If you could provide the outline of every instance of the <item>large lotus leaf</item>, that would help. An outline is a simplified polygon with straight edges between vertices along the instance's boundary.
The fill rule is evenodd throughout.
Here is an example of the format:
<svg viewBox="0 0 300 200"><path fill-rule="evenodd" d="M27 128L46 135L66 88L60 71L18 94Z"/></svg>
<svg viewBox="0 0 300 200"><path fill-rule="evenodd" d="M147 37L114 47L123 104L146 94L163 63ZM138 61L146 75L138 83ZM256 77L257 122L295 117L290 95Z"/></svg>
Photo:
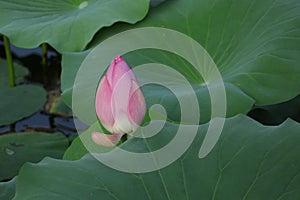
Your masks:
<svg viewBox="0 0 300 200"><path fill-rule="evenodd" d="M15 200L22 199L101 199L218 199L229 199L233 200L248 199L296 199L300 194L300 159L299 154L300 124L288 119L282 126L274 127L264 126L242 115L227 120L221 136L212 152L206 157L202 159L198 158L199 149L208 125L200 125L198 133L191 147L176 161L170 165L157 171L147 173L135 174L121 172L106 166L89 155L77 161L66 161L47 158L37 164L26 164L22 167L18 179ZM178 129L178 125L167 124L159 134L147 139L132 139L123 145L123 148L134 152L145 152L156 150L169 143ZM136 161L135 165L144 165Z"/></svg>
<svg viewBox="0 0 300 200"><path fill-rule="evenodd" d="M79 51L84 49L95 33L100 29L119 21L131 23L135 23L143 18L147 14L149 5L149 0L138 0L134 1L120 0L97 0L74 0L70 1L50 0L43 0L37 1L31 0L27 1L17 0L5 1L7 0L0 0L0 33L8 36L13 44L20 47L31 48L35 47L44 42L48 43L60 52L73 51Z"/></svg>
<svg viewBox="0 0 300 200"><path fill-rule="evenodd" d="M0 126L10 124L14 122L30 115L42 108L46 100L46 91L42 88L38 86L32 85L21 85L13 88L5 87L0 87L0 108L1 112L0 117Z"/></svg>
<svg viewBox="0 0 300 200"><path fill-rule="evenodd" d="M0 58L0 86L5 87L9 86L9 81L8 68L6 60ZM15 63L14 63L15 81L16 84L19 84L24 82L24 78L27 74L28 76L28 69L22 66Z"/></svg>
<svg viewBox="0 0 300 200"><path fill-rule="evenodd" d="M36 133L11 133L0 136L0 180L11 178L15 176L18 172L21 166L26 162L39 162L43 158L47 156L57 158L61 158L69 143L68 139L64 135L60 133L55 133L51 134L34 132Z"/></svg>
<svg viewBox="0 0 300 200"><path fill-rule="evenodd" d="M207 0L179 0L175 1L168 1L155 9L151 10L145 20L133 26L128 26L124 24L119 24L99 32L92 42L91 47L95 46L111 35L133 28L146 27L162 27L176 30L193 38L206 49L216 64L224 80L228 99L227 116L232 116L238 113L245 113L249 111L254 103L258 105L269 105L287 101L300 93L300 69L298 64L300 60L298 53L300 49L299 31L300 13L299 1L295 0L280 1L266 0L268 1L226 0L211 1ZM184 60L168 52L147 49L128 53L125 57L131 66L150 62L162 63L172 67L184 75L193 85L199 98L201 92L209 96L204 86L202 77L196 73L192 66ZM98 81L95 77L101 78L101 74L96 72L99 66L92 66L85 73L87 80L76 82L76 87L83 89L75 96L85 96L75 101L90 115L86 116L77 115L84 121L91 124L95 121L94 104L95 93ZM76 72L88 52L77 53L76 64L73 60L76 54L64 54L63 61L62 85L64 98L70 106L72 90ZM173 97L164 94L153 87L148 90L144 90L145 95L152 96L152 100L159 102L168 101L167 105L174 104L172 110L168 109L168 113L172 113L170 117L174 120L179 120L179 112L173 113L173 109L180 110ZM199 99L200 108L208 105L210 100L203 97ZM149 38L136 37L136 45L145 41ZM210 113L201 111L201 119L208 119ZM191 45L190 54L197 54ZM120 48L127 46L123 42ZM157 73L155 76L165 75ZM173 41L178 42L179 46L181 41Z"/></svg>
<svg viewBox="0 0 300 200"><path fill-rule="evenodd" d="M11 180L7 182L0 182L0 200L9 200L13 199L14 195L15 195L16 183L17 177L16 177Z"/></svg>

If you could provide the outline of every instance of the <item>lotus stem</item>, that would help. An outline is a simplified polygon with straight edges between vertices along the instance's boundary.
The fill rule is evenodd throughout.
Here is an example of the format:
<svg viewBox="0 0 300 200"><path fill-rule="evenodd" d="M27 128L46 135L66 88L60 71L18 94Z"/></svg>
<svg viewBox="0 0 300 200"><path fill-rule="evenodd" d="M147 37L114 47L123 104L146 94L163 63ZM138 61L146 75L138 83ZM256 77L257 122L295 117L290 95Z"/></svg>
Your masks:
<svg viewBox="0 0 300 200"><path fill-rule="evenodd" d="M13 63L12 56L10 48L10 43L8 37L4 36L3 35L3 39L5 48L6 58L8 66L9 80L9 85L10 87L14 87L15 85L15 75Z"/></svg>
<svg viewBox="0 0 300 200"><path fill-rule="evenodd" d="M42 65L44 65L45 67L47 60L47 44L46 43L42 43Z"/></svg>

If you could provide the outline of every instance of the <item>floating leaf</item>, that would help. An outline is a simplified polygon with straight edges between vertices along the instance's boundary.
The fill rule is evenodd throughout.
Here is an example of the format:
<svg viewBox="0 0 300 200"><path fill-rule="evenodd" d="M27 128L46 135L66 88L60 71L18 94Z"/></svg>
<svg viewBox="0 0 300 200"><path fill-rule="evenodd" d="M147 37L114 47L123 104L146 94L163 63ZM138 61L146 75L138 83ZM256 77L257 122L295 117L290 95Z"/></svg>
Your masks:
<svg viewBox="0 0 300 200"><path fill-rule="evenodd" d="M199 149L207 129L207 125L200 126L199 131L192 145L185 154L172 164L157 171L146 173L134 174L117 171L101 163L89 155L77 161L65 161L46 158L38 164L25 164L19 175L15 200L22 199L131 199L221 199L227 198L232 200L249 199L297 199L300 194L300 159L299 155L300 125L290 119L278 127L264 126L242 115L227 120L221 136L212 152L206 157L202 159L198 158ZM167 124L163 130L154 137L146 139L132 139L123 145L123 148L137 153L153 151L159 149L170 142L176 133L179 125ZM136 161L131 161L136 165L143 166L143 163Z"/></svg>
<svg viewBox="0 0 300 200"><path fill-rule="evenodd" d="M46 93L44 89L38 86L32 85L21 85L13 88L5 87L0 87L0 108L1 112L0 117L0 126L10 124L14 122L30 115L42 108L46 100Z"/></svg>
<svg viewBox="0 0 300 200"><path fill-rule="evenodd" d="M12 1L0 0L0 33L9 37L11 42L18 47L31 48L35 47L44 42L48 43L60 52L77 51L82 51L98 30L119 21L131 23L135 23L144 18L148 11L149 4L149 0L138 0L134 1L120 0L97 0L99 1L89 0L63 1L57 0L42 0L38 1L30 0L26 1L20 0L10 0Z"/></svg>
<svg viewBox="0 0 300 200"><path fill-rule="evenodd" d="M1 97L0 105L0 109L2 113L0 115L0 126L10 124L18 120L28 116L39 110L42 107L46 100L46 92L43 88L33 85L20 85L13 88L10 88L8 83L9 81L8 73L8 69L6 61L0 58L0 99ZM25 76L29 74L28 69L22 66L15 63L14 65L15 75L15 83L18 84L24 83Z"/></svg>
<svg viewBox="0 0 300 200"><path fill-rule="evenodd" d="M11 178L17 175L20 168L25 162L39 162L43 158L47 156L57 158L61 158L69 143L67 138L63 134L59 133L55 133L51 134L34 132L35 133L11 133L0 136L0 180L7 179Z"/></svg>
<svg viewBox="0 0 300 200"><path fill-rule="evenodd" d="M16 177L11 180L7 182L0 182L0 200L9 200L13 199L13 198L15 194L16 186L17 177Z"/></svg>

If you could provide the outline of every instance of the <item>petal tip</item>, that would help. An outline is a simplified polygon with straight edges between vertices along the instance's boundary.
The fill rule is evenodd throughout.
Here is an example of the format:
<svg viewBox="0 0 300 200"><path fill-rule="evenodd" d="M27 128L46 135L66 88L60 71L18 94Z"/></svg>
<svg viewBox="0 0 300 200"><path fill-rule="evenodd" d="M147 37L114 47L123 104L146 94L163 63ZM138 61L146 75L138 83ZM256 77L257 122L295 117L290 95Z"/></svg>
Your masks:
<svg viewBox="0 0 300 200"><path fill-rule="evenodd" d="M91 135L92 141L97 144L102 146L109 147L115 147L118 143L120 140L123 134L114 134L110 135L102 133L96 132L92 132Z"/></svg>

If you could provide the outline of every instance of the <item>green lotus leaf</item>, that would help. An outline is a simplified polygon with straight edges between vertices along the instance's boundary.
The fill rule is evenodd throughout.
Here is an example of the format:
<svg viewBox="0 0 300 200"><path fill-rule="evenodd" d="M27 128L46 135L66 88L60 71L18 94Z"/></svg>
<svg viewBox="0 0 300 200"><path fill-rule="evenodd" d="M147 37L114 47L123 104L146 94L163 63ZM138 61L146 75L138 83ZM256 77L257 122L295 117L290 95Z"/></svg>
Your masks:
<svg viewBox="0 0 300 200"><path fill-rule="evenodd" d="M37 164L25 164L22 168L18 178L15 200L24 199L39 199L44 200L59 199L153 199L158 200L163 199L229 199L233 200L248 199L297 199L300 194L300 159L299 155L300 125L292 120L285 121L281 126L273 127L264 126L245 116L239 115L231 119L227 119L221 136L213 150L209 155L202 159L198 158L199 149L207 130L207 125L199 126L198 133L189 149L177 160L168 166L157 171L137 174L118 171L103 164L94 158L90 154L77 161L64 161L47 158ZM122 148L136 153L151 152L162 148L172 140L178 129L178 125L167 123L163 130L153 137L146 139L140 139L134 138L123 144ZM143 166L142 162L131 160L136 165ZM158 163L153 156L154 163Z"/></svg>
<svg viewBox="0 0 300 200"><path fill-rule="evenodd" d="M68 139L64 135L60 133L55 133L51 134L34 132L32 133L11 133L0 136L0 163L1 161L0 170L0 180L12 178L17 175L20 168L26 162L38 162L45 157L48 156L55 158L61 158L69 143Z"/></svg>
<svg viewBox="0 0 300 200"><path fill-rule="evenodd" d="M31 48L35 47L44 42L48 43L60 52L77 51L82 51L98 30L119 21L131 23L135 23L144 18L148 11L149 4L149 0L138 0L134 1L120 0L73 0L69 1L51 0L42 0L38 1L32 0L25 1L19 0L10 0L12 1L0 0L0 33L8 36L11 42L18 47Z"/></svg>
<svg viewBox="0 0 300 200"><path fill-rule="evenodd" d="M38 86L32 85L21 85L12 88L6 87L0 87L0 108L1 112L0 117L0 125L7 125L30 115L42 108L46 100L46 91L42 88Z"/></svg>
<svg viewBox="0 0 300 200"><path fill-rule="evenodd" d="M205 48L217 66L222 76L225 86L227 97L227 117L233 116L240 113L247 113L255 103L259 106L279 103L292 99L300 93L300 69L298 64L300 60L298 53L300 49L299 30L298 25L300 21L300 8L297 0L277 1L270 0L262 1L232 0L218 1L202 0L178 0L174 1L168 1L150 11L146 19L135 25L118 24L110 28L101 31L94 38L88 51L80 53L64 54L63 59L62 87L64 100L71 106L72 88L79 68L87 53L107 38L123 31L144 27L162 27L178 31L192 38ZM210 108L211 100L204 83L203 77L195 71L194 67L185 60L169 52L150 49L144 49L128 53L124 57L131 67L146 63L161 63L169 66L176 70L186 77L196 91L200 106L201 123L205 123L210 117ZM96 71L99 66L95 64L84 72L86 78L76 82L77 93L76 104L86 106L76 106L75 112L81 120L91 124L95 121L94 99L98 82L102 74ZM170 120L180 121L179 105L174 97L164 91L159 87L151 86L143 90L149 104L160 102L166 107ZM136 43L147 41L147 38L136 37ZM191 55L196 54L191 46L189 51ZM77 112L76 108L84 110L85 115L80 114L81 110ZM168 77L168 74L157 73L156 75ZM180 45L180 40L173 43ZM76 56L76 64L74 61Z"/></svg>
<svg viewBox="0 0 300 200"><path fill-rule="evenodd" d="M18 120L28 116L39 110L42 107L46 100L46 91L42 88L37 86L31 85L22 85L18 86L18 84L24 83L24 77L29 74L28 69L18 64L14 63L15 78L15 82L17 86L13 88L8 87L9 83L8 69L6 61L0 58L0 99L1 97L0 107L2 112L0 116L0 125L7 125L12 123Z"/></svg>
<svg viewBox="0 0 300 200"><path fill-rule="evenodd" d="M15 195L16 183L17 177L16 177L11 180L7 182L0 182L0 200L9 200L13 199L14 195Z"/></svg>

